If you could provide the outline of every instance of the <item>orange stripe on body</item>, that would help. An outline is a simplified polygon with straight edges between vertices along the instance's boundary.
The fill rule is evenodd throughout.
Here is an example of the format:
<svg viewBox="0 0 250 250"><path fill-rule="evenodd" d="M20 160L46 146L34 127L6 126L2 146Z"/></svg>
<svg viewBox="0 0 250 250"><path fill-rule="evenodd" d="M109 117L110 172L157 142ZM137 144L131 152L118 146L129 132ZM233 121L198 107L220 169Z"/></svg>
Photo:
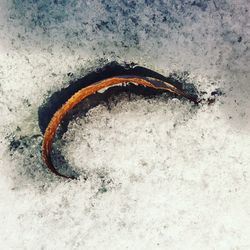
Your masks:
<svg viewBox="0 0 250 250"><path fill-rule="evenodd" d="M52 163L51 154L52 143L56 133L58 127L68 111L69 111L73 108L84 99L102 89L123 83L134 83L145 86L150 88L168 91L185 97L195 102L190 96L174 86L166 82L160 81L163 83L167 86L165 87L159 87L155 86L153 82L150 82L150 79L153 80L159 81L158 79L151 78L148 80L145 80L145 78L133 77L128 77L124 78L120 77L112 77L114 78L109 78L96 83L84 88L80 90L70 97L62 107L56 111L48 125L45 132L42 147L42 157L45 163L50 170L57 175L62 177L74 179L76 177L70 176L70 177L59 173Z"/></svg>

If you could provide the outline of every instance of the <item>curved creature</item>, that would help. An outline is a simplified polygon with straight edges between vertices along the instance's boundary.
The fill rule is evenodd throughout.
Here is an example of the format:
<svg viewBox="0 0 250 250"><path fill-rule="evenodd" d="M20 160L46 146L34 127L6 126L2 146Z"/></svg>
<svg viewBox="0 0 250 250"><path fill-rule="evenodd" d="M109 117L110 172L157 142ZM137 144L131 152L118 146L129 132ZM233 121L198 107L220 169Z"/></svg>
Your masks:
<svg viewBox="0 0 250 250"><path fill-rule="evenodd" d="M184 92L179 88L165 81L161 80L151 77L146 77L135 75L122 75L120 76L110 77L92 84L86 87L84 87L71 96L54 114L51 119L45 131L44 136L42 147L42 157L45 163L50 170L55 174L62 177L74 179L77 177L71 176L67 176L60 173L58 171L53 164L51 154L52 144L58 127L65 115L69 111L73 108L80 102L89 96L99 91L103 91L110 87L115 86L126 83L131 83L158 90L171 92L178 95L178 96L182 96L197 104L198 102L197 98Z"/></svg>

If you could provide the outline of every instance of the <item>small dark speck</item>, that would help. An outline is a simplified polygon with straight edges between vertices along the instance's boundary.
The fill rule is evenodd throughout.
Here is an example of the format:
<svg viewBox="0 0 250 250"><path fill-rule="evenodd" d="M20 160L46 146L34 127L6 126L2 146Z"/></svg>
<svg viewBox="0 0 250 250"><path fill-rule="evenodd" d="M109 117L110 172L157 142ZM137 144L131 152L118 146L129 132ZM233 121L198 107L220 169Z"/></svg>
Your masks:
<svg viewBox="0 0 250 250"><path fill-rule="evenodd" d="M219 89L217 89L211 92L212 97L213 96L221 96L223 94L221 90Z"/></svg>
<svg viewBox="0 0 250 250"><path fill-rule="evenodd" d="M164 22L168 21L166 20L168 19L164 16L162 20Z"/></svg>
<svg viewBox="0 0 250 250"><path fill-rule="evenodd" d="M14 140L10 142L10 148L16 150L19 146L20 148L21 142L19 140Z"/></svg>
<svg viewBox="0 0 250 250"><path fill-rule="evenodd" d="M214 103L215 103L215 99L213 98L208 98L208 105L210 105Z"/></svg>
<svg viewBox="0 0 250 250"><path fill-rule="evenodd" d="M240 37L242 36L238 37L238 42L240 43L242 41L242 37Z"/></svg>
<svg viewBox="0 0 250 250"><path fill-rule="evenodd" d="M103 187L98 190L100 193L104 193L108 191L107 188Z"/></svg>
<svg viewBox="0 0 250 250"><path fill-rule="evenodd" d="M70 73L66 73L68 74L66 75L70 77L74 75L73 74L72 72L68 72Z"/></svg>

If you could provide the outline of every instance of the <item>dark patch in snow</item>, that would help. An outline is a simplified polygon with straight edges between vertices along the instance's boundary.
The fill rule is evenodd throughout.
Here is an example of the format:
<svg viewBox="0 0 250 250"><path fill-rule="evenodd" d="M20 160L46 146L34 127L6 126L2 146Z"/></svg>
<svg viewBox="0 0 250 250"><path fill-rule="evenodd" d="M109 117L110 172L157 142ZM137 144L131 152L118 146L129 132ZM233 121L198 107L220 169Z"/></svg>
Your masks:
<svg viewBox="0 0 250 250"><path fill-rule="evenodd" d="M152 70L137 65L133 63L129 64L125 63L123 65L116 62L111 62L103 67L96 70L79 79L70 82L69 86L55 93L45 101L43 105L39 108L38 112L39 120L39 126L42 132L43 133L55 112L75 93L84 87L86 87L94 83L110 77L122 75L132 75L152 77L161 80L168 82L181 89L185 89L190 95L197 96L197 91L194 86L190 83L185 82L183 76L178 78L177 75L170 75L168 78ZM120 87L113 87L109 90L102 94L97 94L93 95L87 99L88 107L85 108L89 109L97 105L102 101L111 98L112 92L116 94L122 91ZM124 91L126 92L130 91L136 94L147 96L154 95L160 91L155 91L145 87L130 85Z"/></svg>

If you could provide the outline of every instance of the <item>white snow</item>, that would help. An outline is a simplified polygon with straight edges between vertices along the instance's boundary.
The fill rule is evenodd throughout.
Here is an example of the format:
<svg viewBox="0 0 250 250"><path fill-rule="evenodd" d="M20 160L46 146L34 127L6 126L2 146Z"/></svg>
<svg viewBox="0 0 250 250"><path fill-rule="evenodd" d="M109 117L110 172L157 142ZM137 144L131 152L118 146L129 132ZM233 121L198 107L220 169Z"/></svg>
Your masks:
<svg viewBox="0 0 250 250"><path fill-rule="evenodd" d="M84 1L74 0L66 1L0 0L0 7L0 175L0 213L1 217L0 236L0 246L4 249L208 249L250 249L250 88L249 53L250 39L250 5L248 0L229 1L111 1ZM180 75L187 71L186 80L192 83L201 91L206 91L205 98L218 87L225 93L212 105L202 105L195 107L187 101L162 97L148 99L132 95L131 100L124 94L117 96L110 109L102 104L90 110L85 118L80 116L71 122L62 140L55 143L74 170L89 178L71 181L59 178L48 172L42 162L40 152L42 137L38 124L38 108L48 96L66 86L69 81L105 64L111 60L131 62L136 62L166 75L173 73ZM10 143L21 138L21 143L15 151L10 151Z"/></svg>

